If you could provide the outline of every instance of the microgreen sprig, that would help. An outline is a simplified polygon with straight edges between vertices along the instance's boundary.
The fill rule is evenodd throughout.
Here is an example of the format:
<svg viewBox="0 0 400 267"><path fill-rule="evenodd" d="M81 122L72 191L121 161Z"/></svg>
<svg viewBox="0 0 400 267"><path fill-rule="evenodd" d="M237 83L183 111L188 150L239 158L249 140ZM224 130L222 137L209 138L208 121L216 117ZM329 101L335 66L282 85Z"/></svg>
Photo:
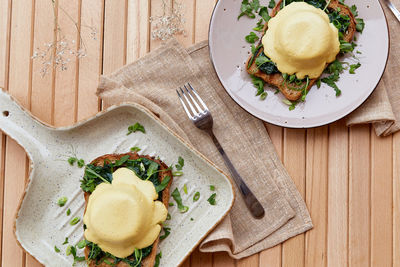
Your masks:
<svg viewBox="0 0 400 267"><path fill-rule="evenodd" d="M128 128L128 132L127 135L129 135L138 131L143 132L141 133L145 133L146 132L144 126L142 125L138 122L137 121L134 125L130 125Z"/></svg>
<svg viewBox="0 0 400 267"><path fill-rule="evenodd" d="M94 175L100 179L104 182L110 184L110 182L101 176L91 169L90 168L86 168L86 172L88 172Z"/></svg>

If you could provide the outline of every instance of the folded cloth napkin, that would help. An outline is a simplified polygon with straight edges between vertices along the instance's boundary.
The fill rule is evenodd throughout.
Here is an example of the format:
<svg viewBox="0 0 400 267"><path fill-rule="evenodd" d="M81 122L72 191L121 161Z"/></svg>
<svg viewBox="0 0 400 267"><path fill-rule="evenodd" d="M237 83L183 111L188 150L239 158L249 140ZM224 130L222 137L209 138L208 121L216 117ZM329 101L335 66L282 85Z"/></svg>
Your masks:
<svg viewBox="0 0 400 267"><path fill-rule="evenodd" d="M388 8L383 4L389 28L390 38L390 46L389 57L385 72L378 86L368 100L359 108L347 117L346 122L350 127L350 125L366 123L373 123L377 136L386 136L400 130L400 92L399 88L400 80L399 70L400 66L400 23ZM397 7L400 7L400 0L392 0Z"/></svg>
<svg viewBox="0 0 400 267"><path fill-rule="evenodd" d="M262 122L241 109L229 96L219 82L210 61L207 43L203 42L186 50L175 40L171 40L161 47L133 63L125 66L109 76L102 78L97 92L106 106L123 102L136 102L151 110L174 131L189 142L225 172L229 173L218 151L207 134L194 126L187 117L179 101L175 90L188 82L197 90L211 111L214 119L214 132L228 155L250 188L265 208L265 218L258 220L252 218L236 188L237 197L231 212L201 243L200 250L204 252L226 251L232 257L237 259L248 256L275 245L312 228L311 219L303 200L279 159Z"/></svg>

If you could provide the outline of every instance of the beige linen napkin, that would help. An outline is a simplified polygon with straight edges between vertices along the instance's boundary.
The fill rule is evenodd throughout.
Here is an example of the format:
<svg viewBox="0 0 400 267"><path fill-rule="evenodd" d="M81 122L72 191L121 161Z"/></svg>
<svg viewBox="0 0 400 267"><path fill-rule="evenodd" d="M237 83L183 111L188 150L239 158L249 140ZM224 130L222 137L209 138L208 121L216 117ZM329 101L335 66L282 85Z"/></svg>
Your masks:
<svg viewBox="0 0 400 267"><path fill-rule="evenodd" d="M136 102L148 108L158 115L170 128L189 142L224 171L229 173L223 162L222 158L208 135L194 126L187 117L179 101L175 90L189 81L202 97L213 114L215 134L236 167L250 188L265 208L265 217L260 220L253 219L247 209L241 196L236 190L237 198L231 212L226 218L200 245L200 250L206 252L227 251L231 257L238 259L253 254L282 242L289 238L306 231L312 227L311 219L304 202L278 157L262 122L241 109L229 96L220 84L209 60L207 43L203 42L186 50L175 40L171 40L163 46L135 62L126 66L107 77L102 77L98 90L98 94L106 105L117 104L123 102Z"/></svg>
<svg viewBox="0 0 400 267"><path fill-rule="evenodd" d="M400 129L400 92L399 88L400 82L400 23L385 5L383 0L382 5L384 9L389 27L390 39L390 48L389 57L386 69L382 79L372 95L363 105L347 117L346 125L350 125L366 123L373 123L377 136L384 136L392 134ZM391 0L396 6L400 8L400 0Z"/></svg>

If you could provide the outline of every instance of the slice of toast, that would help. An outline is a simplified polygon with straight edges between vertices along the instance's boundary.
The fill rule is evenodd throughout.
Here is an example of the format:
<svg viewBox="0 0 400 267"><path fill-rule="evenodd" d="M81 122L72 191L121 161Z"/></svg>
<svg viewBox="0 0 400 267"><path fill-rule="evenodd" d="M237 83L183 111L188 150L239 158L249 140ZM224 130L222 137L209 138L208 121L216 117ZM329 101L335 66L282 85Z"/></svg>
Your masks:
<svg viewBox="0 0 400 267"><path fill-rule="evenodd" d="M252 60L252 54L246 62L247 72L252 75L253 75L262 79L267 83L278 88L287 99L291 101L297 101L302 95L302 91L289 88L287 83L284 83L284 78L282 77L282 73L267 74L259 70L254 60L250 61ZM328 9L335 10L340 9L340 14L342 14L350 17L350 24L347 33L344 34L344 41L349 42L353 40L354 35L356 31L356 22L354 16L348 7L344 5L339 3L338 0L333 0L328 4ZM280 0L276 5L271 12L271 17L274 17L279 11L283 0ZM310 79L307 89L308 91L314 85L317 79ZM262 47L258 52L254 58L257 58L263 51ZM305 82L300 85L292 86L301 88L301 87L305 86ZM268 27L268 21L264 27L264 34ZM248 64L251 62L251 65Z"/></svg>
<svg viewBox="0 0 400 267"><path fill-rule="evenodd" d="M168 170L168 166L163 162L155 157L151 157L147 155L139 155L136 153L126 153L124 154L109 154L101 156L93 160L91 163L96 166L103 166L105 160L113 162L120 159L124 156L129 155L131 159L145 158L154 161L160 165L160 170L166 170L158 172L158 178L160 182L167 176L171 177L170 181L168 185L162 192L162 202L168 210L168 204L170 196L170 189L172 182L173 178L172 171ZM151 252L141 263L141 267L153 267L156 257L159 240L159 237L153 242L153 247ZM88 266L91 267L110 267L110 265L103 262L97 265L93 260ZM129 267L128 263L120 262L113 266L117 267ZM90 194L86 192L84 195L85 199L85 213ZM86 259L88 258L89 250L87 246L84 251ZM113 262L112 258L107 259L111 262Z"/></svg>

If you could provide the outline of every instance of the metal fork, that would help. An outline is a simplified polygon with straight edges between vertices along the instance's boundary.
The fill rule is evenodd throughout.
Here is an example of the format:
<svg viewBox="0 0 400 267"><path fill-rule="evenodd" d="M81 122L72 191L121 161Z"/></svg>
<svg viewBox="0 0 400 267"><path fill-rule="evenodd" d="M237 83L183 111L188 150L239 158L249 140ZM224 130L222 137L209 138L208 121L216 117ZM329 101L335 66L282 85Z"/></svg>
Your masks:
<svg viewBox="0 0 400 267"><path fill-rule="evenodd" d="M400 11L392 4L390 0L384 0L385 3L395 16L400 23Z"/></svg>
<svg viewBox="0 0 400 267"><path fill-rule="evenodd" d="M250 211L253 217L259 219L263 217L265 213L264 209L261 204L254 195L243 180L242 178L235 168L212 131L213 125L213 119L209 110L194 88L188 82L188 86L184 85L184 90L180 87L180 92L176 90L181 103L190 120L194 123L196 127L207 132L209 134L218 150L222 156L226 165L228 168L243 197L247 207Z"/></svg>

